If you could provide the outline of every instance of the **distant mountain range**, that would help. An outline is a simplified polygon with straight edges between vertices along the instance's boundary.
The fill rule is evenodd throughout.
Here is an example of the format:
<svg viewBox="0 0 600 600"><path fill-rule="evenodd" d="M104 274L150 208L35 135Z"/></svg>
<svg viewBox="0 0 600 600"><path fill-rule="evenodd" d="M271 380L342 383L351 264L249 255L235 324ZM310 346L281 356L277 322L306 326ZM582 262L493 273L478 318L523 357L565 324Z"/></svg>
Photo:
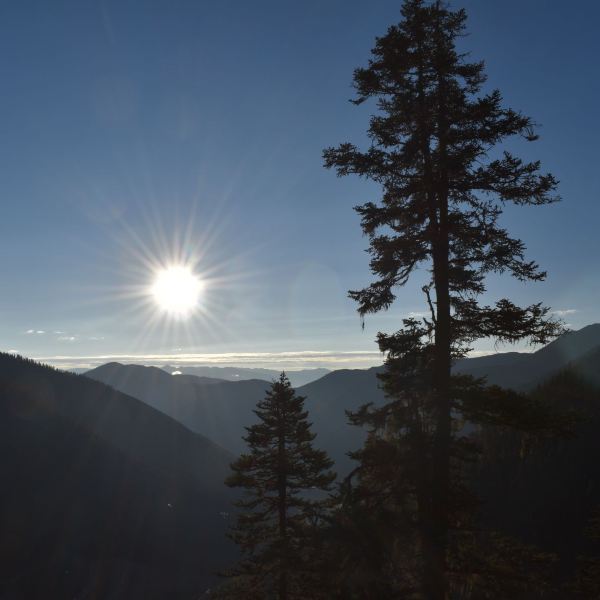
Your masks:
<svg viewBox="0 0 600 600"><path fill-rule="evenodd" d="M281 370L261 368L226 367L204 366L172 366L168 365L161 368L170 374L177 373L192 375L229 381L237 381L257 379L270 381L279 377ZM330 372L330 369L320 368L313 369L291 370L286 370L286 374L293 387L299 387L318 379Z"/></svg>
<svg viewBox="0 0 600 600"><path fill-rule="evenodd" d="M227 523L222 514L230 510L231 494L223 484L233 455L143 402L89 378L61 372L12 355L0 354L0 476L3 488L0 497L0 598L89 598L148 599L174 597L200 597L215 578L214 571L227 565L235 554L224 535Z"/></svg>
<svg viewBox="0 0 600 600"><path fill-rule="evenodd" d="M566 333L546 346L533 353L522 353L516 352L500 353L481 357L464 359L458 362L455 371L479 377L486 377L488 383L519 390L529 390L569 365L587 379L598 381L600 370L600 363L596 360L600 351L600 324L593 324L579 330Z"/></svg>
<svg viewBox="0 0 600 600"><path fill-rule="evenodd" d="M233 382L190 375L172 376L160 368L135 365L124 365L112 362L87 372L84 376L105 383L122 392L138 398L153 407L169 415L194 431L200 433L236 454L240 453L244 447L241 437L244 433L244 426L252 422L254 417L252 410L263 395L269 383L261 380L249 380Z"/></svg>
<svg viewBox="0 0 600 600"><path fill-rule="evenodd" d="M191 429L211 439L237 455L244 451L244 427L256 421L253 411L257 401L263 398L269 382L260 380L227 381L191 375L171 376L159 368L109 363L86 373L86 376L103 382L123 392L138 398L176 419ZM566 334L534 353L511 352L461 360L456 364L455 371L487 378L490 383L523 390L529 389L569 365L590 381L600 377L600 323ZM377 373L381 371L381 367L364 370L339 370L328 373L319 379L297 388L298 393L307 398L306 403L318 437L316 444L329 452L341 473L347 472L352 464L345 454L359 447L364 439L364 432L347 424L345 411L355 409L367 402L380 403L384 396L378 385Z"/></svg>
<svg viewBox="0 0 600 600"><path fill-rule="evenodd" d="M242 438L245 432L244 427L254 423L256 418L253 412L257 402L265 396L269 382L262 380L226 381L188 375L171 376L160 368L108 363L86 373L85 376L105 383L123 392L138 398L176 419L194 431L200 433L237 455L245 450L245 444ZM297 388L298 393L307 397L306 405L318 436L316 444L328 451L337 462L346 466L350 464L344 453L360 446L364 433L346 423L345 410L356 408L366 401L382 399L376 376L376 369L365 370L340 370L329 373L316 381Z"/></svg>
<svg viewBox="0 0 600 600"><path fill-rule="evenodd" d="M242 381L256 379L264 380L269 382L278 378L281 372L280 370L261 368L227 367L201 366L175 366L167 365L159 368L170 374L180 374L193 375L207 379L212 379L224 381ZM321 368L313 368L315 369L290 370L285 372L293 387L299 387L316 380L331 372L329 369ZM68 371L78 374L85 374L91 370L87 368L73 368Z"/></svg>
<svg viewBox="0 0 600 600"><path fill-rule="evenodd" d="M177 374L194 375L205 379L205 384L210 382L207 380L226 381L241 381L259 379L269 382L279 377L281 370L261 368L227 367L199 366L176 366L166 365L158 368L170 374ZM293 387L299 387L316 380L331 372L331 370L323 368L285 371ZM70 368L69 373L84 374L94 370L87 368Z"/></svg>

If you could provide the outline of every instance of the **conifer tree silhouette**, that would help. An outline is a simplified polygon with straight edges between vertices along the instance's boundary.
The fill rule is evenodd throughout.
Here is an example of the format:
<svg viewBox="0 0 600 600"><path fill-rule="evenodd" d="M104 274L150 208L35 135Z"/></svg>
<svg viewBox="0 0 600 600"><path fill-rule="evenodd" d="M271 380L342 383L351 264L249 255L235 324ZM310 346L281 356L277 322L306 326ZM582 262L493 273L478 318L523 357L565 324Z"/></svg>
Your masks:
<svg viewBox="0 0 600 600"><path fill-rule="evenodd" d="M315 438L304 407L304 398L297 395L283 372L279 379L273 382L264 399L259 402L255 411L260 422L247 428L248 453L242 455L231 465L233 473L227 480L228 486L240 488L245 492L237 504L240 510L230 536L242 550L242 559L237 567L230 572L229 597L244 598L259 598L276 597L280 600L311 597L318 598L318 588L311 592L315 577L313 563L316 558L311 551L311 540L320 517L328 502L328 494L336 475L330 470L333 464L325 452L314 448L312 443Z"/></svg>
<svg viewBox="0 0 600 600"><path fill-rule="evenodd" d="M384 467L387 461L397 461L400 471L387 467L388 480L377 480L393 497L412 495L417 506L416 525L423 567L420 582L423 597L444 600L449 594L450 549L459 514L470 501L455 477L456 464L467 451L468 441L459 435L461 419L483 417L485 412L504 405L499 390L490 403L482 383L451 375L452 360L464 356L473 342L484 337L508 343L523 340L544 344L562 330L541 302L522 308L506 297L490 305L480 302L488 273L507 273L522 281L542 281L546 274L525 257L525 245L498 222L505 204L538 206L554 202L557 182L552 175L540 173L540 162L525 162L506 150L498 152L499 144L515 135L531 142L536 139L533 120L503 105L500 91L481 93L485 78L483 62L472 62L455 48L457 39L465 34L465 10L452 10L442 1L404 0L401 21L376 40L368 66L354 70L355 105L376 99L377 112L371 117L368 132L372 144L364 152L349 142L324 150L325 167L336 169L339 176L355 174L380 184L382 199L356 207L370 242L371 269L376 278L368 287L349 293L358 303L360 316L387 309L418 267L428 265L429 281L422 287L428 318L404 320L404 326L394 334L379 333L378 342L388 361L384 383L391 402L380 408L367 407L352 418L377 433L357 456L364 465ZM400 442L392 447L384 444L387 435Z"/></svg>

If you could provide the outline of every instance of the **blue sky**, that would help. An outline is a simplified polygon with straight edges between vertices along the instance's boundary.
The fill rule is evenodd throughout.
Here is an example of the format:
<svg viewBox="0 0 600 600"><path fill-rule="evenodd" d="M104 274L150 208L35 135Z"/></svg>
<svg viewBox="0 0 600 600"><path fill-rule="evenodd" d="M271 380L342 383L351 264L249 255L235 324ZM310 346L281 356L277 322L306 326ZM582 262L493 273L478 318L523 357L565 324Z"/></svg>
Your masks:
<svg viewBox="0 0 600 600"><path fill-rule="evenodd" d="M399 1L302 0L209 1L17 1L0 3L0 72L4 86L0 99L0 194L2 206L0 225L0 337L2 349L73 365L95 364L110 356L154 362L181 354L191 361L294 366L367 365L379 360L373 340L378 330L394 331L402 316L424 310L418 282L406 287L390 312L368 318L364 330L346 293L370 281L364 239L351 206L377 197L377 187L353 178L340 179L322 168L321 149L345 141L362 142L372 106L355 107L348 102L353 68L366 63L374 38L399 18ZM489 300L506 294L523 303L541 300L562 312L574 329L600 320L598 264L599 182L598 151L600 91L598 22L600 6L594 1L469 1L453 3L468 9L470 36L463 41L474 57L486 59L490 85L501 89L508 104L541 122L541 140L524 148L526 158L537 158L560 179L561 204L543 208L507 210L505 225L526 241L530 255L549 271L546 283L525 286L505 278L489 281ZM208 283L200 312L190 320L174 322L160 315L146 297L154 266L171 262L175 256L194 256ZM481 342L478 351L493 349L492 343Z"/></svg>

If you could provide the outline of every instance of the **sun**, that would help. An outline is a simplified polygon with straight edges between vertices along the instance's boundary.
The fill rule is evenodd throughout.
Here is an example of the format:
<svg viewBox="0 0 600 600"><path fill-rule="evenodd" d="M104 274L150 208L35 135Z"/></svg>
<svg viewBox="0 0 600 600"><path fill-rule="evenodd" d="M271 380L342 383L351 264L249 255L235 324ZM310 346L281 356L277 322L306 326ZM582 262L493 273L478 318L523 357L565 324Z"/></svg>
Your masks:
<svg viewBox="0 0 600 600"><path fill-rule="evenodd" d="M198 306L203 286L202 282L188 266L171 266L157 272L151 290L152 295L158 307L164 312L176 317L184 318L189 316Z"/></svg>

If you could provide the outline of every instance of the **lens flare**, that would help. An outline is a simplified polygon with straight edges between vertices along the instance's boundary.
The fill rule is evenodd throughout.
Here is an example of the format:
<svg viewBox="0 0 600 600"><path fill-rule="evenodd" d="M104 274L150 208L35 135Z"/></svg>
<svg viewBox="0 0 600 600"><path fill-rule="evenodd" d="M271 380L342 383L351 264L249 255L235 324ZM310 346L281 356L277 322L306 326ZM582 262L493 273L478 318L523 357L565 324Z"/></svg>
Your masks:
<svg viewBox="0 0 600 600"><path fill-rule="evenodd" d="M157 306L164 312L176 317L184 318L189 316L198 306L203 286L201 281L192 271L189 267L181 266L171 266L157 272L151 291Z"/></svg>

